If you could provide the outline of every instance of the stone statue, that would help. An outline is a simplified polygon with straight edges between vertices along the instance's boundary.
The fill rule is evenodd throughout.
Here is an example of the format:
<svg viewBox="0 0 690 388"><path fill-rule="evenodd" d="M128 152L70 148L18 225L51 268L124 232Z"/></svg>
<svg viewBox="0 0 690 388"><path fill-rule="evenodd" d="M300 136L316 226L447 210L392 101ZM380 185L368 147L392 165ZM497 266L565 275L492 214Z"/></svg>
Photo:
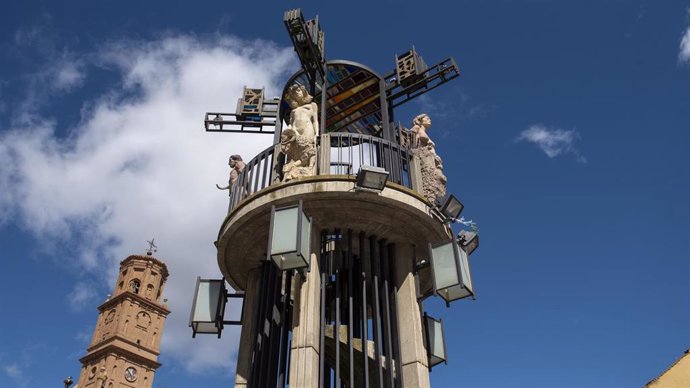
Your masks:
<svg viewBox="0 0 690 388"><path fill-rule="evenodd" d="M286 100L292 109L290 115L288 127L281 133L281 153L287 157L282 169L282 181L286 182L300 177L316 175L316 137L319 131L318 112L318 107L316 103L312 102L313 98L302 85L291 85L287 92Z"/></svg>
<svg viewBox="0 0 690 388"><path fill-rule="evenodd" d="M233 185L235 184L239 176L243 171L245 167L245 164L242 159L241 155L231 155L228 164L231 168L229 176L228 186L224 187L220 187L217 183L216 186L219 190L232 190Z"/></svg>
<svg viewBox="0 0 690 388"><path fill-rule="evenodd" d="M413 119L413 126L410 131L412 133L411 146L412 152L415 157L419 159L421 167L422 187L422 193L428 201L434 203L437 197L443 197L446 193L446 187L447 179L443 172L443 164L441 159L436 153L435 148L435 144L428 136L427 131L431 125L431 118L426 114L420 114Z"/></svg>
<svg viewBox="0 0 690 388"><path fill-rule="evenodd" d="M413 119L413 126L410 131L414 134L411 148L415 148L427 146L430 141L432 147L436 146L435 145L428 136L427 131L431 125L431 120L428 114L424 113L417 116Z"/></svg>

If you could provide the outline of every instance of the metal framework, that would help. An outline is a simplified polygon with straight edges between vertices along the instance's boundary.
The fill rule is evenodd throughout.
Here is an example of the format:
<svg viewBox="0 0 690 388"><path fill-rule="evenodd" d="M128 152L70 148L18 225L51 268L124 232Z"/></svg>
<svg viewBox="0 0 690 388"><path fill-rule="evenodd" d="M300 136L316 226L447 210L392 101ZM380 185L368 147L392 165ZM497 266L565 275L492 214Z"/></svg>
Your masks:
<svg viewBox="0 0 690 388"><path fill-rule="evenodd" d="M386 93L386 97L391 107L394 108L415 98L459 76L460 72L459 68L454 59L452 57L444 60L433 66L428 68L415 77L409 82L400 82L395 78L396 72L392 72L386 75L387 82Z"/></svg>
<svg viewBox="0 0 690 388"><path fill-rule="evenodd" d="M208 112L205 114L204 123L205 131L210 132L245 133L257 133L274 134L276 126L277 115L280 99L275 98L268 100L263 100L263 95L259 96L247 96L245 93L245 97L249 97L253 99L260 98L255 104L243 104L244 100L240 98L236 113ZM248 107L256 104L255 112L250 111Z"/></svg>
<svg viewBox="0 0 690 388"><path fill-rule="evenodd" d="M414 47L401 55L396 55L395 69L382 76L363 65L348 61L326 61L324 50L324 33L320 26L318 16L306 21L300 9L293 9L285 12L283 20L296 53L303 68L287 82L283 95L290 85L297 83L307 86L315 101L320 105L319 112L321 133L346 132L368 134L394 141L398 141L398 131L393 126L395 108L459 76L461 71L452 57L428 67ZM274 134L274 143L278 143L283 122L289 115L290 108L279 99L264 100L263 89L245 88L235 113L207 113L204 121L206 132L252 133L263 133Z"/></svg>
<svg viewBox="0 0 690 388"><path fill-rule="evenodd" d="M309 20L305 20L300 9L293 9L285 12L284 17L284 22L297 54L304 70L310 79L312 85L318 82L316 74L323 80L325 76L324 65L325 61L324 48L324 33L321 29L317 16L313 19Z"/></svg>
<svg viewBox="0 0 690 388"><path fill-rule="evenodd" d="M319 388L366 387L400 388L402 383L397 304L396 297L397 292L395 277L396 247L384 239L351 230L343 231L339 230L321 230L320 276L321 280L320 333ZM265 262L262 272L257 317L257 330L253 348L250 388L284 388L287 383L287 368L289 364L291 332L293 306L290 294L296 271L279 272L270 262ZM373 355L369 351L370 342L374 347Z"/></svg>

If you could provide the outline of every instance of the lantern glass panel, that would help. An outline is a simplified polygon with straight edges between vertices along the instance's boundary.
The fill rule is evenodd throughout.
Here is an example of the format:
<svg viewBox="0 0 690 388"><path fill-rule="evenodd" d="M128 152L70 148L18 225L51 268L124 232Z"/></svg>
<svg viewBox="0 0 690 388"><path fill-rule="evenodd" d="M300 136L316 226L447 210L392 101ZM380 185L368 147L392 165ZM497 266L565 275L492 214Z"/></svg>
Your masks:
<svg viewBox="0 0 690 388"><path fill-rule="evenodd" d="M219 331L218 325L214 322L193 322L193 326L194 330L195 333L208 334L217 334Z"/></svg>
<svg viewBox="0 0 690 388"><path fill-rule="evenodd" d="M427 347L430 367L432 367L438 364L446 361L446 353L444 335L442 322L426 315L426 324L428 343L428 349Z"/></svg>
<svg viewBox="0 0 690 388"><path fill-rule="evenodd" d="M199 279L191 319L191 325L195 333L218 333L220 329L216 320L222 312L218 308L222 308L220 299L224 291L223 280L203 280Z"/></svg>
<svg viewBox="0 0 690 388"><path fill-rule="evenodd" d="M297 247L297 228L299 212L298 206L289 208L276 210L274 214L271 247L271 255L273 256L287 252L296 251Z"/></svg>
<svg viewBox="0 0 690 388"><path fill-rule="evenodd" d="M310 219L303 213L299 215L302 217L301 228L301 232L300 239L301 237L300 248L300 252L302 256L305 261L309 262L310 258L310 248L311 226Z"/></svg>
<svg viewBox="0 0 690 388"><path fill-rule="evenodd" d="M269 255L271 259L281 271L292 269L307 268L311 265L309 261L311 224L309 219L302 210L301 201L298 206L294 206L272 210L269 249Z"/></svg>
<svg viewBox="0 0 690 388"><path fill-rule="evenodd" d="M471 277L469 265L468 255L464 250L460 249L459 254L460 268L462 280L463 285L467 288L470 293L473 289Z"/></svg>
<svg viewBox="0 0 690 388"><path fill-rule="evenodd" d="M445 244L432 248L432 257L433 273L435 281L435 286L437 290L444 289L457 284L461 281L458 276L458 272L456 258L452 242L450 242Z"/></svg>
<svg viewBox="0 0 690 388"><path fill-rule="evenodd" d="M450 287L437 291L438 295L448 302L464 298L473 296L473 294L466 288L462 285L457 285Z"/></svg>

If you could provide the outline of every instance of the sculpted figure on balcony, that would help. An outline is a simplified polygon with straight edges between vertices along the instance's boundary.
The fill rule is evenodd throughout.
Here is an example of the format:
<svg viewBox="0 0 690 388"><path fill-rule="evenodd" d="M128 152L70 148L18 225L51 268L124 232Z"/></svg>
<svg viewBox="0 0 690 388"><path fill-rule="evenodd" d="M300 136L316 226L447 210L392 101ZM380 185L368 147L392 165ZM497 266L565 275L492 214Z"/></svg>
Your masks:
<svg viewBox="0 0 690 388"><path fill-rule="evenodd" d="M435 146L435 143L428 137L427 131L431 125L431 119L428 114L423 113L417 116L413 120L413 126L411 129L411 131L414 135L413 143L411 148L423 147L428 145Z"/></svg>
<svg viewBox="0 0 690 388"><path fill-rule="evenodd" d="M315 175L316 159L316 137L319 131L318 112L318 107L316 103L312 102L313 98L302 85L291 85L287 92L286 100L292 109L290 115L288 127L281 133L281 152L287 157L282 169L283 176L282 181L286 182L301 177Z"/></svg>
<svg viewBox="0 0 690 388"><path fill-rule="evenodd" d="M228 163L231 169L229 176L228 186L224 187L220 187L220 186L216 184L216 187L221 190L232 190L233 185L235 184L239 176L243 171L245 167L245 164L242 159L241 155L231 155Z"/></svg>
<svg viewBox="0 0 690 388"><path fill-rule="evenodd" d="M431 125L431 118L426 114L420 114L413 119L413 126L410 131L413 133L411 144L412 151L414 156L419 159L421 168L422 188L422 192L429 202L435 202L436 198L444 196L446 192L446 187L447 179L443 173L443 166L441 158L436 153L435 148L435 144L428 136L427 131Z"/></svg>

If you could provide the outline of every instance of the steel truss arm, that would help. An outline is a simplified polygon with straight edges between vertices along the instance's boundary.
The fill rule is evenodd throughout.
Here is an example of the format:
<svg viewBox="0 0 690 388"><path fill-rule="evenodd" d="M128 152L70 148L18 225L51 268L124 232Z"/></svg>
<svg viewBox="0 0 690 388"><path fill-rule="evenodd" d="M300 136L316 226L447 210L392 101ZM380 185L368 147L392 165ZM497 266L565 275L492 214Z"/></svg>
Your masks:
<svg viewBox="0 0 690 388"><path fill-rule="evenodd" d="M324 33L319 26L318 15L315 19L309 20L305 20L300 9L293 9L285 12L284 17L284 22L296 52L299 58L303 68L312 83L317 81L313 78L317 73L321 79L325 79L324 65L325 61L324 52Z"/></svg>
<svg viewBox="0 0 690 388"><path fill-rule="evenodd" d="M419 96L459 76L460 72L459 68L454 59L450 57L427 69L419 75L417 80L404 86L395 77L397 72L393 71L386 75L385 79L387 83L386 88L386 97L391 108L394 108Z"/></svg>

